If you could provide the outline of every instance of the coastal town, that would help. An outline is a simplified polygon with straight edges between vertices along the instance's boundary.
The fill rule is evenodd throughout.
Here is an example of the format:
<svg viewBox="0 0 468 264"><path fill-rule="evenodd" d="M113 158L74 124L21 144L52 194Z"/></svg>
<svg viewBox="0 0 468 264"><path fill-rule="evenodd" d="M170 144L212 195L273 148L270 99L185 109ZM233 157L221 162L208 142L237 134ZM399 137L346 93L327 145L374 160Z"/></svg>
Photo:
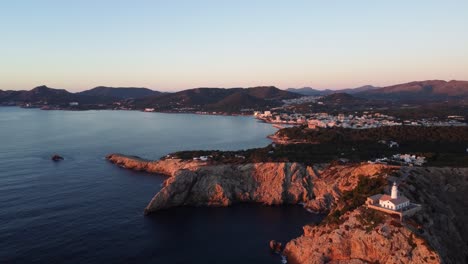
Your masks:
<svg viewBox="0 0 468 264"><path fill-rule="evenodd" d="M425 164L427 162L426 157L422 156L418 156L414 154L395 154L390 157L377 158L372 160L369 160L368 163L375 164L390 164L406 166L421 166Z"/></svg>
<svg viewBox="0 0 468 264"><path fill-rule="evenodd" d="M335 115L323 112L321 113L309 113L305 114L293 113L285 113L270 111L266 111L262 112L258 111L254 111L254 117L265 122L275 124L298 125L307 125L308 129L342 127L340 128L363 129L374 128L386 126L400 126L404 125L413 126L423 126L427 127L434 126L466 126L464 118L460 116L448 116L444 121L436 118L413 120L402 120L398 118L377 112L364 111L361 115L360 113L345 115L347 114L341 114Z"/></svg>

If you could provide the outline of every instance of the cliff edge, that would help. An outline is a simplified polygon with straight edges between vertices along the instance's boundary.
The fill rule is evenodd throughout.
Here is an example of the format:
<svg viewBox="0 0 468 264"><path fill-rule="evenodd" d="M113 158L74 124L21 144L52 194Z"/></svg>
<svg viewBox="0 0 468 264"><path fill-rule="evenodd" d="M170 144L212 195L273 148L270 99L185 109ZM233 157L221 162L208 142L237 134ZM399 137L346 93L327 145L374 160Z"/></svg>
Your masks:
<svg viewBox="0 0 468 264"><path fill-rule="evenodd" d="M153 161L149 160L136 156L131 156L117 153L106 155L106 159L112 163L124 168L137 171L145 171L151 173L162 174L168 176L174 176L178 172L182 170L195 170L203 166L207 165L207 163L202 161L185 161L178 159L164 159Z"/></svg>
<svg viewBox="0 0 468 264"><path fill-rule="evenodd" d="M146 214L152 213L162 209L180 206L228 206L235 203L243 202L260 203L268 205L291 204L302 203L307 208L317 212L328 212L345 191L354 189L357 185L360 177L374 177L381 176L393 168L378 164L361 164L339 165L320 164L309 166L293 162L265 162L241 164L218 164L195 160L163 159L156 161L145 160L139 157L116 154L110 154L106 158L111 162L128 169L162 174L170 176L164 183L162 188L153 198L144 210Z"/></svg>
<svg viewBox="0 0 468 264"><path fill-rule="evenodd" d="M438 254L431 249L423 239L415 235L398 221L387 215L364 207L361 207L342 216L343 220L339 225L304 226L304 235L287 243L283 252L287 256L288 262L293 264L300 263L314 264L331 263L389 263L441 263Z"/></svg>
<svg viewBox="0 0 468 264"><path fill-rule="evenodd" d="M463 196L468 190L468 169L464 168L402 168L395 166L362 163L358 164L317 164L310 166L293 162L266 162L239 164L223 164L193 160L164 159L157 161L150 161L135 157L111 153L107 158L112 162L126 168L164 174L169 176L163 187L153 198L144 210L146 214L173 207L184 206L227 206L240 202L260 203L268 205L300 203L311 210L329 213L323 224L315 226L304 226L304 235L287 243L284 252L290 263L462 263L468 260L467 228L465 224L468 220L465 212L468 205ZM389 181L398 180L402 192L413 202L423 204L422 211L402 222L388 215L365 208L362 204L367 196L385 191Z"/></svg>
<svg viewBox="0 0 468 264"><path fill-rule="evenodd" d="M157 193L145 209L145 213L151 213L163 209L179 206L227 206L234 203L245 202L261 203L266 205L289 204L305 203L313 199L313 187L310 176L311 169L297 163L257 163L259 164L202 166L195 170L181 170L172 177L165 181L163 189Z"/></svg>

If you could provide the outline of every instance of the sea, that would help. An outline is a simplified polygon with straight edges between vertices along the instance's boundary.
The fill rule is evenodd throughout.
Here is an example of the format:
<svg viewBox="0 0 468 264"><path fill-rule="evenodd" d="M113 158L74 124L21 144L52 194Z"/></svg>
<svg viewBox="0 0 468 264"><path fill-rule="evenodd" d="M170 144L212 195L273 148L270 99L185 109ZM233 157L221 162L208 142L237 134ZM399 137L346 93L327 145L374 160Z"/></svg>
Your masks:
<svg viewBox="0 0 468 264"><path fill-rule="evenodd" d="M184 150L236 150L266 146L271 142L265 137L276 130L269 124L258 122L253 117L152 113L133 111L48 111L15 107L0 107L0 263L277 263L281 263L281 256L270 252L268 244L271 239L284 242L301 235L303 225L320 221L322 217L306 211L300 206L264 206L256 204L241 204L226 208L205 208L183 207L170 209L145 217L142 210L159 190L166 176L126 170L105 161L105 155L112 153L121 153L151 159L157 159L169 153ZM64 161L56 162L50 161L53 154L64 156Z"/></svg>

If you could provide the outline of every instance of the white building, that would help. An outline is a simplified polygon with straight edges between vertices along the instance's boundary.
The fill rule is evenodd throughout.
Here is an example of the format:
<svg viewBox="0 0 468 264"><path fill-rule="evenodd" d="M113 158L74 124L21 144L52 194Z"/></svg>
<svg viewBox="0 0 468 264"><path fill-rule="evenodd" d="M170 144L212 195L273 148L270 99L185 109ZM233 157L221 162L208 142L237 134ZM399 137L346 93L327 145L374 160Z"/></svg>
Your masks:
<svg viewBox="0 0 468 264"><path fill-rule="evenodd" d="M391 195L383 194L378 194L367 198L367 199L366 203L370 205L379 206L383 208L392 210L396 211L400 211L410 206L410 202L409 199L404 196L399 194L397 185L394 183L391 190Z"/></svg>

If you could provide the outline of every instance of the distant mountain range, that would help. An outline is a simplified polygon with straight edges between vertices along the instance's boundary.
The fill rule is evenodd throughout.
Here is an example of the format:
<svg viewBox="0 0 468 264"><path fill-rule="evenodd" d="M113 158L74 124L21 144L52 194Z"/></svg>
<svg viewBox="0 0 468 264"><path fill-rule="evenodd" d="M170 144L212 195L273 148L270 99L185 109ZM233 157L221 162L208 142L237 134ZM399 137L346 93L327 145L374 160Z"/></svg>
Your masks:
<svg viewBox="0 0 468 264"><path fill-rule="evenodd" d="M140 98L145 96L161 94L160 92L155 91L145 88L128 88L98 87L88 90L76 93L71 93L63 89L50 88L46 86L39 86L27 91L26 90L14 91L10 90L6 91L0 90L0 103L10 102L25 103L52 104L67 104L71 102L77 102L81 104L105 104L124 99L135 98Z"/></svg>
<svg viewBox="0 0 468 264"><path fill-rule="evenodd" d="M288 91L308 96L320 96L332 94L337 93L342 93L355 94L360 92L378 89L379 87L372 86L370 85L365 85L367 86L363 86L355 88L339 89L335 90L327 89L323 90L315 89L310 87L296 88L289 88L285 90Z"/></svg>
<svg viewBox="0 0 468 264"><path fill-rule="evenodd" d="M170 93L142 98L135 101L135 105L139 107L150 107L162 110L167 110L177 108L193 108L214 111L237 111L248 108L256 108L273 107L281 105L281 100L286 99L299 98L299 94L281 90L272 86L261 86L263 87L241 88L232 88L228 89L220 88L198 88L186 90L174 93Z"/></svg>
<svg viewBox="0 0 468 264"><path fill-rule="evenodd" d="M383 87L377 87L369 85L356 88L333 90L320 90L307 87L297 89L293 88L286 89L288 91L310 96L323 96L338 93L345 93L364 98L371 99L375 99L399 101L431 101L454 100L461 100L468 99L468 81L458 81L454 80L450 81L436 80L429 80L425 81L418 81Z"/></svg>
<svg viewBox="0 0 468 264"><path fill-rule="evenodd" d="M356 93L357 96L368 98L378 99L393 100L406 101L410 100L415 101L426 101L457 100L463 100L468 99L468 81L458 81L454 80L450 81L436 80L430 80L426 81L417 81L369 90Z"/></svg>
<svg viewBox="0 0 468 264"><path fill-rule="evenodd" d="M468 81L452 81L430 80L413 82L384 87L364 86L356 88L337 90L319 90L308 87L297 89L282 90L272 86L265 86L246 88L195 88L172 93L164 93L145 88L119 87L120 88L102 86L76 93L71 93L63 89L56 89L45 86L40 86L28 91L6 91L0 90L0 104L20 104L31 103L37 105L67 105L71 102L77 102L81 105L101 104L106 105L118 101L125 101L127 105L137 109L148 108L164 111L170 111L176 109L188 109L204 111L221 111L234 112L243 109L266 109L282 105L282 100L297 98L306 95L328 96L338 94L328 98L336 104L347 102L353 104L358 104L365 101L369 103L389 101L407 102L424 101L429 102L460 101L466 103L468 99Z"/></svg>
<svg viewBox="0 0 468 264"><path fill-rule="evenodd" d="M281 100L300 97L301 95L278 89L270 86L246 88L232 88L228 89L220 88L198 88L185 90L173 93L163 93L145 88L130 88L98 87L88 90L76 93L71 93L63 89L56 89L45 86L40 86L28 91L4 91L0 90L0 103L10 103L21 104L30 103L36 105L59 105L63 106L67 105L71 102L77 102L81 105L102 104L110 104L117 101L128 101L128 104L139 109L146 108L154 108L161 111L169 111L177 109L191 109L199 111L216 111L237 112L243 109L262 108L274 107L282 105Z"/></svg>
<svg viewBox="0 0 468 264"><path fill-rule="evenodd" d="M63 89L56 89L50 88L46 86L39 86L27 91L23 90L19 91L4 91L0 90L0 102L7 102L30 103L41 103L56 104L60 104L78 101L82 103L89 103L109 102L110 98L107 99L98 97L81 95L69 92Z"/></svg>

